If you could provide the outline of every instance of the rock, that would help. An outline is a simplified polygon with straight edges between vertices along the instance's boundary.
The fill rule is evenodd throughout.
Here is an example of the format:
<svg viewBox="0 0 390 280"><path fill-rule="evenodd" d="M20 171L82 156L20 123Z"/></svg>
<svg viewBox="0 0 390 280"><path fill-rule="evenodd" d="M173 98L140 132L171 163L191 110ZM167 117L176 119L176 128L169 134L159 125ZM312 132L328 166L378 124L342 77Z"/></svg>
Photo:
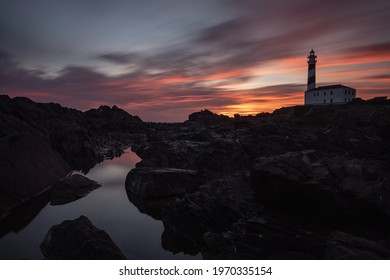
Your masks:
<svg viewBox="0 0 390 280"><path fill-rule="evenodd" d="M225 241L225 245L222 248L203 254L205 258L218 259L224 258L235 259L321 259L323 251L325 238L320 234L313 232L307 230L286 219L266 214L261 214L250 218L245 221L240 221L236 226L236 231L228 236L230 240ZM235 249L223 252L230 247ZM224 255L220 255L221 250Z"/></svg>
<svg viewBox="0 0 390 280"><path fill-rule="evenodd" d="M250 187L249 180L245 174L234 174L227 178L219 179L207 185L202 185L199 190L174 201L169 208L166 209L166 213L163 217L164 231L162 237L162 244L164 248L170 251L175 252L183 251L191 254L195 254L202 250L206 246L207 232L212 232L216 234L226 231L236 222L256 209L253 193Z"/></svg>
<svg viewBox="0 0 390 280"><path fill-rule="evenodd" d="M48 190L53 183L70 172L70 168L66 162L60 156L57 151L53 150L47 142L43 138L36 134L27 132L25 133L21 132L10 136L4 136L0 138L0 167L0 218L8 214L9 210L26 202L31 199Z"/></svg>
<svg viewBox="0 0 390 280"><path fill-rule="evenodd" d="M202 253L203 258L296 258L323 259L324 248L339 251L347 245L332 247L324 241L335 230L346 232L351 240L358 236L367 240L387 240L390 227L390 108L388 100L359 101L344 105L324 106L297 106L278 109L271 113L230 117L215 114L207 110L191 114L188 121L181 123L146 123L118 108L105 106L85 112L64 108L57 104L39 104L25 98L11 98L0 96L0 153L7 152L10 144L31 137L43 154L59 155L73 168L77 166L85 171L100 160L120 154L123 148L130 146L142 160L127 176L126 189L129 199L141 211L163 221L164 231L162 238L163 247L174 252ZM27 149L29 155L17 162L5 162L6 170L14 170L16 184L25 167L32 171L29 161L34 162L36 156ZM43 174L45 166L37 166L36 172L51 184L63 176ZM11 200L12 186L7 186L5 196L0 185L0 203L5 206ZM371 253L372 258L387 257L377 250ZM22 202L12 197L14 203L6 209ZM7 180L8 173L3 173L0 180ZM345 254L329 253L326 258ZM352 258L355 253L345 253ZM17 195L23 191L16 188ZM369 244L361 245L372 248Z"/></svg>
<svg viewBox="0 0 390 280"><path fill-rule="evenodd" d="M199 112L196 112L189 115L188 120L190 122L195 122L206 125L212 125L224 123L230 121L230 119L228 116L220 115L214 113L206 109Z"/></svg>
<svg viewBox="0 0 390 280"><path fill-rule="evenodd" d="M128 192L129 193L143 199L159 198L181 196L197 189L199 185L199 179L196 170L190 170L171 168L134 168L128 173L125 184Z"/></svg>
<svg viewBox="0 0 390 280"><path fill-rule="evenodd" d="M145 198L141 198L136 195L132 194L127 188L126 191L129 201L137 208L139 212L146 214L152 217L157 220L161 220L163 216L164 209L172 203L175 199L175 197L150 198L150 199Z"/></svg>
<svg viewBox="0 0 390 280"><path fill-rule="evenodd" d="M146 125L137 117L133 117L117 107L101 109L86 113L73 109L66 108L54 103L37 103L25 97L10 98L0 94L0 219L5 217L11 209L18 206L48 190L52 184L73 170L82 170L86 172L93 166L106 158L120 155L125 148L129 147L135 136L142 140Z"/></svg>
<svg viewBox="0 0 390 280"><path fill-rule="evenodd" d="M92 191L102 186L95 181L89 179L79 174L74 174L65 177L61 179L52 185L51 192L51 200L50 205L61 205L66 204L79 199L87 195Z"/></svg>
<svg viewBox="0 0 390 280"><path fill-rule="evenodd" d="M379 243L359 237L355 236L339 231L334 231L329 237L326 243L324 254L324 259L351 260L366 260L389 259L390 257L390 250Z"/></svg>
<svg viewBox="0 0 390 280"><path fill-rule="evenodd" d="M365 225L376 226L380 224L388 226L390 214L387 201L390 197L385 194L390 187L388 176L390 170L387 165L373 160L359 160L344 156L337 156L329 154L322 154L312 150L307 150L299 152L291 152L286 154L267 157L258 157L251 174L252 185L257 195L258 200L268 208L295 218L297 222L301 222L315 226L323 226L327 228L335 228L345 225L352 226L357 224L361 226Z"/></svg>
<svg viewBox="0 0 390 280"><path fill-rule="evenodd" d="M86 216L81 216L74 220L67 220L58 225L51 227L40 246L42 253L46 259L69 260L116 260L127 259L106 232L95 227Z"/></svg>
<svg viewBox="0 0 390 280"><path fill-rule="evenodd" d="M50 131L50 141L52 145L72 167L73 170L81 170L86 173L87 171L97 163L103 161L104 159L103 155L99 151L99 145L96 138L86 129L81 127L75 126L77 127L59 127Z"/></svg>

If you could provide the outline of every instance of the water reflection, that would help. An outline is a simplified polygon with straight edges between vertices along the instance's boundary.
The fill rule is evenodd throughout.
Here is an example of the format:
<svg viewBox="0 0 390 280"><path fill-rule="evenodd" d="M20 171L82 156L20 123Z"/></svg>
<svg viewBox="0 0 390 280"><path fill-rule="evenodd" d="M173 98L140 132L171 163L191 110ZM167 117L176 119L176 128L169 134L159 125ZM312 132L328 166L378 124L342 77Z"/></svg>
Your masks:
<svg viewBox="0 0 390 280"><path fill-rule="evenodd" d="M129 191L127 191L128 198L130 202L132 202L134 206L136 206L139 211L140 212L148 215L152 217L157 220L161 220L163 211L163 210L175 199L170 197L166 198L146 199L139 198L139 197L133 194Z"/></svg>
<svg viewBox="0 0 390 280"><path fill-rule="evenodd" d="M0 238L6 235L11 232L17 233L28 225L40 212L48 203L50 199L50 192L45 192L37 197L22 205L12 210L8 216L4 219L0 221Z"/></svg>
<svg viewBox="0 0 390 280"><path fill-rule="evenodd" d="M43 259L39 246L50 227L65 220L72 220L82 215L87 216L95 226L104 230L110 235L112 239L129 259L188 259L201 258L197 256L189 256L181 254L174 255L161 247L161 235L163 231L162 223L147 215L141 214L135 206L128 200L124 185L127 173L131 170L140 159L129 150L119 158L115 158L111 161L105 161L95 166L84 176L103 184L103 187L93 191L87 196L71 203L65 205L55 206L45 204L37 216L26 226L18 232L8 231L0 240L0 259Z"/></svg>

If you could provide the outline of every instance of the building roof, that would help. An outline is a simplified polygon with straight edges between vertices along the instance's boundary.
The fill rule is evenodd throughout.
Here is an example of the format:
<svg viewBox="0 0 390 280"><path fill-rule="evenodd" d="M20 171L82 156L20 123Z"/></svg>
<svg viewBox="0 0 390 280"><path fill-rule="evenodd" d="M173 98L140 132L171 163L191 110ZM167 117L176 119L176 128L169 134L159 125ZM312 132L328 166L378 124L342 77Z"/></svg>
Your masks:
<svg viewBox="0 0 390 280"><path fill-rule="evenodd" d="M337 85L332 85L317 87L313 89L307 90L307 92L313 91L324 90L338 88L342 88L356 90L356 89L346 86L339 84L335 84Z"/></svg>

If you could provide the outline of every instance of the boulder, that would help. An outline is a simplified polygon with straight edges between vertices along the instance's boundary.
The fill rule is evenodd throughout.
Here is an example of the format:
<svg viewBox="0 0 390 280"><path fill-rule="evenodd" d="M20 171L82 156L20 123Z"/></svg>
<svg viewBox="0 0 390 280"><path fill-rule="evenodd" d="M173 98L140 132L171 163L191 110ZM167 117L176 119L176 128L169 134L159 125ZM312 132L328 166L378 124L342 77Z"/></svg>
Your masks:
<svg viewBox="0 0 390 280"><path fill-rule="evenodd" d="M312 150L306 150L299 152L293 152L267 157L257 157L251 175L252 185L257 195L259 202L269 208L292 217L298 221L328 228L336 228L343 225L377 225L388 226L390 213L388 203L390 197L386 194L389 187L389 169L386 164L373 160L362 160L344 156L320 153Z"/></svg>
<svg viewBox="0 0 390 280"><path fill-rule="evenodd" d="M219 259L228 257L234 259L300 259L304 260L311 259L321 259L324 246L325 239L322 235L300 227L291 220L267 214L261 214L237 223L235 232L228 235L224 234L225 244L222 248L203 254L205 258ZM225 248L229 246L235 248L227 254L225 253L221 256L219 252L223 252Z"/></svg>
<svg viewBox="0 0 390 280"><path fill-rule="evenodd" d="M96 228L87 217L81 216L74 220L67 220L58 225L53 226L49 230L40 246L41 251L46 259L67 260L116 260L127 259L107 233L103 230Z"/></svg>
<svg viewBox="0 0 390 280"><path fill-rule="evenodd" d="M61 179L52 185L51 192L51 200L50 205L61 205L69 203L79 199L87 195L92 191L102 186L95 181L89 179L79 174L72 174Z"/></svg>
<svg viewBox="0 0 390 280"><path fill-rule="evenodd" d="M96 137L85 128L76 126L68 126L66 127L58 127L50 131L50 140L51 144L71 166L75 170L81 170L86 172L97 163L103 161L104 158L99 151L99 145Z"/></svg>
<svg viewBox="0 0 390 280"><path fill-rule="evenodd" d="M140 198L145 199L181 196L197 189L199 185L199 180L197 171L193 170L170 168L155 168L139 167L133 169L128 173L125 184L126 185L126 189L130 195L134 195Z"/></svg>
<svg viewBox="0 0 390 280"><path fill-rule="evenodd" d="M0 218L6 216L11 209L22 204L48 190L53 183L70 172L70 168L66 162L62 159L58 152L51 148L50 144L37 134L32 132L15 132L14 134L0 137L0 214Z"/></svg>
<svg viewBox="0 0 390 280"><path fill-rule="evenodd" d="M256 205L252 191L246 174L233 174L227 178L219 179L209 184L203 185L196 191L186 195L181 199L177 199L166 209L165 214L162 219L164 226L164 231L162 237L162 244L165 249L174 252L178 252L183 251L187 253L195 254L204 249L201 248L211 245L206 243L205 233L212 232L217 234L228 230L235 222L256 210Z"/></svg>
<svg viewBox="0 0 390 280"><path fill-rule="evenodd" d="M126 190L127 196L130 202L137 208L140 213L143 213L148 215L157 220L161 220L163 216L164 210L164 209L172 203L175 199L175 197L150 198L150 199L146 198L142 198L137 196L132 193L127 189Z"/></svg>

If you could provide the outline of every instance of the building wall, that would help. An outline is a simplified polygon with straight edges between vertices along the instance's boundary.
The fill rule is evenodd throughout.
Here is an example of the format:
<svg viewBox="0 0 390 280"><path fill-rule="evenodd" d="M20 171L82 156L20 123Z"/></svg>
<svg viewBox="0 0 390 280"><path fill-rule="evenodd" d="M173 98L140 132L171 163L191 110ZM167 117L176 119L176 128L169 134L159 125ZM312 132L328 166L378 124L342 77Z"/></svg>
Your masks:
<svg viewBox="0 0 390 280"><path fill-rule="evenodd" d="M320 105L335 104L343 104L347 103L356 98L356 90L351 88L346 88L338 87L336 88L332 88L313 90L305 92L305 105L314 104Z"/></svg>

